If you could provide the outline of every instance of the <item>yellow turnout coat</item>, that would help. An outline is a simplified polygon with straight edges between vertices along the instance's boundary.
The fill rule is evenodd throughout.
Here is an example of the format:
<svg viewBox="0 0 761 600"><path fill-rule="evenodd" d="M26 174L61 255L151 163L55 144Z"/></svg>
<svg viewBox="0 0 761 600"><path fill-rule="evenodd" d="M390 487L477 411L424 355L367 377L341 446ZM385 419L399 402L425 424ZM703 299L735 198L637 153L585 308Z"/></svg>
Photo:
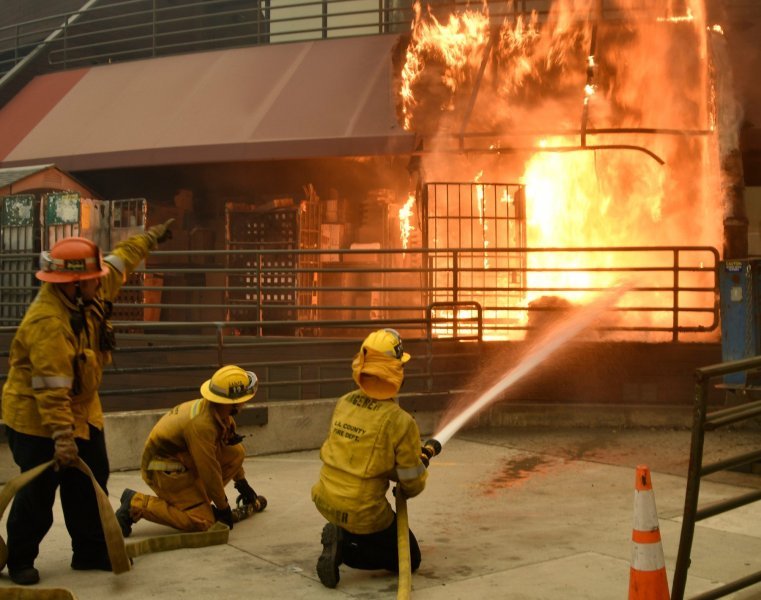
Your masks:
<svg viewBox="0 0 761 600"><path fill-rule="evenodd" d="M11 344L9 360L10 369L2 394L2 418L6 425L20 433L50 438L55 431L72 428L76 437L89 439L88 424L102 430L104 425L103 414L98 392L104 365L111 362L111 351L101 350L102 322L107 315L104 301L113 301L124 280L148 254L154 242L148 234L139 234L119 244L104 261L109 267L109 274L102 278L97 300L84 309L86 324L72 325L79 316L79 310L61 291L56 284L44 283L26 313Z"/></svg>
<svg viewBox="0 0 761 600"><path fill-rule="evenodd" d="M427 473L420 459L421 443L419 430L413 418L392 399L378 400L371 398L359 389L339 398L333 414L329 434L320 451L322 465L319 481L312 487L312 499L320 513L329 521L353 533L366 534L380 531L388 527L393 520L393 511L386 497L390 479L397 482L407 498L415 496L424 489Z"/></svg>

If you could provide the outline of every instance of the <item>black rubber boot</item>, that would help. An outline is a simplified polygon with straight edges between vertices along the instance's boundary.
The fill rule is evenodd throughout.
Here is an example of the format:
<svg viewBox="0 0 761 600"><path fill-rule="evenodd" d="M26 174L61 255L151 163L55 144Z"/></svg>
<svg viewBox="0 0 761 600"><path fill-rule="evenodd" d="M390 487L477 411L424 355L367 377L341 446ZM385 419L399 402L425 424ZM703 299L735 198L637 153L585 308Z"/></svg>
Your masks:
<svg viewBox="0 0 761 600"><path fill-rule="evenodd" d="M37 569L33 567L24 567L26 568L15 569L13 570L9 569L9 575L11 580L18 585L30 585L37 584L40 580L39 573Z"/></svg>
<svg viewBox="0 0 761 600"><path fill-rule="evenodd" d="M129 489L125 489L122 494L120 500L120 506L115 513L116 516L122 531L123 537L128 538L132 532L132 524L135 522L130 515L130 504L132 499L136 493L136 491Z"/></svg>
<svg viewBox="0 0 761 600"><path fill-rule="evenodd" d="M98 558L74 556L71 563L71 568L74 570L91 570L112 571L112 566L107 555Z"/></svg>
<svg viewBox="0 0 761 600"><path fill-rule="evenodd" d="M335 588L340 580L339 567L342 561L341 552L341 540L342 536L340 528L333 524L329 523L324 526L321 536L321 540L323 547L322 553L318 559L316 569L320 580L325 587L331 588Z"/></svg>

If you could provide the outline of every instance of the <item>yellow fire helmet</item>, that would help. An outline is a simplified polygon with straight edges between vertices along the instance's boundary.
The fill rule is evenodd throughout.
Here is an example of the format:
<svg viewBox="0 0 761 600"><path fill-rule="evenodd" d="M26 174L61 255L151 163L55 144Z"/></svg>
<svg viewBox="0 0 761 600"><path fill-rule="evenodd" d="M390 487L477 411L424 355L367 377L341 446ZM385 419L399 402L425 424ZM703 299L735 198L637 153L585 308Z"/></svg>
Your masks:
<svg viewBox="0 0 761 600"><path fill-rule="evenodd" d="M362 345L362 349L370 349L386 356L395 358L401 361L402 365L411 359L409 354L403 351L403 346L400 334L395 329L387 328L373 332L367 336Z"/></svg>
<svg viewBox="0 0 761 600"><path fill-rule="evenodd" d="M399 390L404 379L403 364L410 360L410 355L403 351L402 341L398 332L392 329L382 329L372 333L365 339L359 352L355 357L352 364L353 378L362 391L372 398L382 400L394 397Z"/></svg>
<svg viewBox="0 0 761 600"><path fill-rule="evenodd" d="M200 387L200 391L203 397L212 402L222 404L239 404L247 401L254 397L258 388L258 379L255 373L234 365L227 365L216 371L209 380L205 381Z"/></svg>

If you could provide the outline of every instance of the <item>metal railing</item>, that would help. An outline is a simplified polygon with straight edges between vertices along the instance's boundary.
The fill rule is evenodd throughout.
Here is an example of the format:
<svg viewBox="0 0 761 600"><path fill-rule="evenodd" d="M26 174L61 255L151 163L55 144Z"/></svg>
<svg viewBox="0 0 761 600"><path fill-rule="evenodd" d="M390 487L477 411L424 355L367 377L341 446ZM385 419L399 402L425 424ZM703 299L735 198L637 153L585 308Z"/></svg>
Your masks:
<svg viewBox="0 0 761 600"><path fill-rule="evenodd" d="M476 370L484 340L523 341L608 287L613 280L635 277L640 279L619 305L586 333L585 341L716 341L718 323L716 250L710 247L650 248L534 248L488 249L492 267L484 266L484 249L316 250L157 251L151 254L147 268L133 274L116 299L114 321L118 344L113 364L106 369L101 393L106 411L169 407L198 388L189 375L209 372L231 362L254 368L260 376L263 400L335 398L353 387L349 365L360 340L371 330L390 326L400 331L413 358L405 369L405 393L416 403L463 387L463 382ZM0 332L8 342L37 288L29 285L37 255L0 253L0 308L6 320ZM501 251L526 253L526 261L494 260ZM501 278L527 283L502 295ZM299 261L293 256L309 254L315 260ZM623 260L621 267L609 266L614 259ZM283 267L308 263L311 267ZM541 256L543 266L533 266ZM576 287L567 285L576 277Z"/></svg>
<svg viewBox="0 0 761 600"><path fill-rule="evenodd" d="M714 338L718 323L717 251L710 247L590 247L582 248L451 248L392 250L222 250L153 252L146 268L127 282L115 304L115 323L120 330L201 334L310 336L349 337L372 325L398 327L422 338L430 328L432 337L464 337L478 331L488 339L518 340L621 281L633 282L623 301L595 329L599 338L647 341L700 341ZM17 325L36 288L16 284L32 279L35 254L0 254L0 308L4 317L3 325ZM525 255L526 261L500 260L500 255ZM450 304L476 302L478 309Z"/></svg>
<svg viewBox="0 0 761 600"><path fill-rule="evenodd" d="M696 522L746 505L761 500L761 490L752 491L698 508L701 478L717 472L727 470L761 460L761 449L708 464L703 463L703 451L705 432L761 416L761 400L756 400L723 409L707 412L708 387L711 380L721 376L761 368L761 356L699 368L695 372L695 399L693 407L693 420L691 446L681 533L671 593L672 600L683 600L684 596ZM761 570L692 597L691 600L713 600L761 582Z"/></svg>
<svg viewBox="0 0 761 600"><path fill-rule="evenodd" d="M241 46L345 37L409 32L412 17L411 0L191 0L167 3L161 0L90 0L79 10L11 24L0 27L0 80L29 54L46 52L49 66L56 69ZM610 20L667 17L665 3L654 3L650 0L641 0L624 11L614 2L596 2L593 10L580 10L573 16L579 20L600 19ZM492 22L496 24L535 11L540 21L550 17L548 0L517 0L511 3L501 2L489 3L488 8ZM474 9L472 3L461 0L428 3L433 14L444 21L450 13Z"/></svg>

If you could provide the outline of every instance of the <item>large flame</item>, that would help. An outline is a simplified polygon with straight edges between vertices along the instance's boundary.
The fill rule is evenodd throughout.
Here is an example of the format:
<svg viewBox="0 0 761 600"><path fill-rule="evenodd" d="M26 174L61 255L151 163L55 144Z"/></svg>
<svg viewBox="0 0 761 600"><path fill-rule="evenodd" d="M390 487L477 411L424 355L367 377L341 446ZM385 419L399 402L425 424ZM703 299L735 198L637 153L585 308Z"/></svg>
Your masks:
<svg viewBox="0 0 761 600"><path fill-rule="evenodd" d="M523 14L511 7L497 19L484 3L480 11L469 9L457 14L441 15L416 3L411 38L402 75L401 106L404 127L426 135L432 153L424 158L427 176L433 180L520 183L525 184L526 244L528 248L560 248L658 246L721 246L723 212L713 115L703 0L664 1L657 9L629 0L605 3L618 18L605 20L596 0L555 0L546 14ZM574 303L588 301L596 289L611 287L626 269L643 257L611 250L601 261L599 252L527 253L525 305L549 293ZM481 225L482 269L488 270L497 257L490 249L498 225L476 184L477 197L471 210ZM665 270L651 283L668 287L675 258L667 251L651 259ZM683 305L711 304L711 292L680 299ZM655 325L673 316L655 311L643 319ZM664 306L674 305L671 292L662 294ZM455 154L452 150L481 150L481 154ZM455 240L442 241L441 247L456 246ZM689 281L706 283L705 273ZM627 302L637 304L636 295L630 294Z"/></svg>

